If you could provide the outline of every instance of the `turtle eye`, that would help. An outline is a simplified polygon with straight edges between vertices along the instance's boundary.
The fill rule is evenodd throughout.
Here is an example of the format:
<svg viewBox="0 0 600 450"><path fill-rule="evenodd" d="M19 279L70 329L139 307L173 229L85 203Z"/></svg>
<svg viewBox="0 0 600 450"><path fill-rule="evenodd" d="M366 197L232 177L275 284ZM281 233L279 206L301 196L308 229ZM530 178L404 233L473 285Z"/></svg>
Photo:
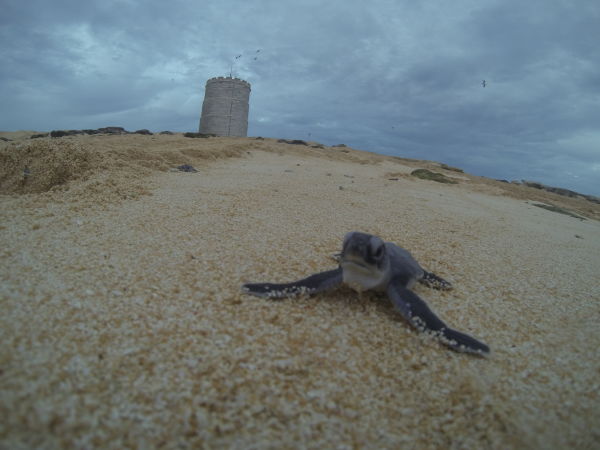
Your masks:
<svg viewBox="0 0 600 450"><path fill-rule="evenodd" d="M381 258L381 257L383 254L384 247L383 246L379 246L376 250L374 254L374 257L377 259Z"/></svg>

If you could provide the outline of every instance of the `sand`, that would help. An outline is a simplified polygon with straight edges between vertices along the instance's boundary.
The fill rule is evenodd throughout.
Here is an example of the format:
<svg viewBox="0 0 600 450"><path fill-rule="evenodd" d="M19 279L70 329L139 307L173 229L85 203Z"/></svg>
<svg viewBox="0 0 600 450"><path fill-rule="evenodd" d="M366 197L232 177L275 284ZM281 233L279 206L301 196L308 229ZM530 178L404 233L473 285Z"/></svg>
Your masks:
<svg viewBox="0 0 600 450"><path fill-rule="evenodd" d="M600 444L600 283L600 207L592 203L441 169L438 163L382 156L347 148L317 148L251 139L191 139L180 136L89 136L28 140L25 133L12 142L0 142L0 277L0 448L492 448L598 448ZM459 354L412 330L382 296L343 289L311 297L270 301L241 294L240 284L252 281L289 281L336 265L329 255L338 251L345 231L368 231L408 248L423 266L454 283L453 291L442 292L418 286L414 289L449 324L486 342L493 350L488 359ZM447 186L409 176L416 167L436 170L460 182ZM536 201L560 206L587 218L583 220L532 206ZM193 164L198 173L172 171L179 164Z"/></svg>

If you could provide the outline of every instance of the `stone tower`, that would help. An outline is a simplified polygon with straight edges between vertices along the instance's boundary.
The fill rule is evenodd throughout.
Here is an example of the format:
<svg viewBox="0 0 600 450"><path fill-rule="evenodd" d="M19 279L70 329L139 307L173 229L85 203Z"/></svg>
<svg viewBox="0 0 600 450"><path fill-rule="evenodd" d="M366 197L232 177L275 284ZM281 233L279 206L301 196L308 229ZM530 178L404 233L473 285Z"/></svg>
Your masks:
<svg viewBox="0 0 600 450"><path fill-rule="evenodd" d="M248 128L249 99L251 88L249 83L241 79L229 77L218 77L209 79L206 83L205 93L199 127L199 133L214 134L218 136L229 136L246 137Z"/></svg>

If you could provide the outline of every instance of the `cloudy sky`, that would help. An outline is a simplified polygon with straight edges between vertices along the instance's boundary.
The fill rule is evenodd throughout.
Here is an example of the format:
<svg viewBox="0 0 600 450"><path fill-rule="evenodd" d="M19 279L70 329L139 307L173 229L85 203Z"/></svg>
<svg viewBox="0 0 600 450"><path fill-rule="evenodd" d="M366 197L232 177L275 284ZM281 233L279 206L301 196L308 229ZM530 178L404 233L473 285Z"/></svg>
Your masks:
<svg viewBox="0 0 600 450"><path fill-rule="evenodd" d="M95 128L114 125L132 129L197 131L206 79L228 75L236 55L233 74L252 83L248 135L315 140L328 145L344 143L353 147L388 154L441 161L472 173L496 178L533 180L600 196L600 2L596 0L369 0L302 0L136 0L0 0L0 129L5 131Z"/></svg>

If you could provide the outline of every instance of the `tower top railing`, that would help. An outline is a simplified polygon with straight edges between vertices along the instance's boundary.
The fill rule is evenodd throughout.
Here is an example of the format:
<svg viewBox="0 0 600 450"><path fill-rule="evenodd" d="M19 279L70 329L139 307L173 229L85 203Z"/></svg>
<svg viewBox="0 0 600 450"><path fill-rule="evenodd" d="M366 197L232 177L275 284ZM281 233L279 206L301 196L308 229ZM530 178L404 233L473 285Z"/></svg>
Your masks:
<svg viewBox="0 0 600 450"><path fill-rule="evenodd" d="M211 82L220 81L234 81L245 85L249 88L251 87L250 83L246 81L239 78L229 77L224 77L220 76L218 77L214 77L206 81L207 84Z"/></svg>

